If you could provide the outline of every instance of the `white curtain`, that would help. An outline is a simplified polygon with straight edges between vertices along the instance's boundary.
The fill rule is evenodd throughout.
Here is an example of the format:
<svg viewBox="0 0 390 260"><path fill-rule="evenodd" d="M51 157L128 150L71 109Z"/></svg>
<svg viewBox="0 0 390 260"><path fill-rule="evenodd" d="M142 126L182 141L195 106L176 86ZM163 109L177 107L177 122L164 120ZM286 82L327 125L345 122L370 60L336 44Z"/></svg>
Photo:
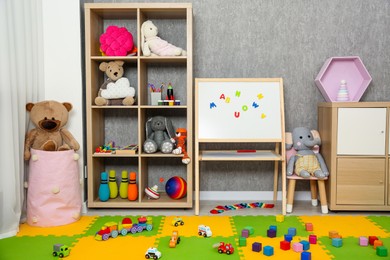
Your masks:
<svg viewBox="0 0 390 260"><path fill-rule="evenodd" d="M28 115L25 108L26 103L41 101L44 96L43 77L42 4L42 0L0 0L0 125L1 146L0 167L0 239L13 236L18 232L20 219L21 219L25 193L23 184L25 178L26 164L23 159L23 150L25 133L28 129Z"/></svg>

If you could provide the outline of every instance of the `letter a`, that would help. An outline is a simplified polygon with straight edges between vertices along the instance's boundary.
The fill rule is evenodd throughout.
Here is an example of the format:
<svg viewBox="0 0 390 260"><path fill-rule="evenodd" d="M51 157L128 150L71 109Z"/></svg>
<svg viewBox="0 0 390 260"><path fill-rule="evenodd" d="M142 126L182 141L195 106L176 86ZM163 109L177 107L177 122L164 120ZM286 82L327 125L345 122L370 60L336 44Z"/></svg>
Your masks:
<svg viewBox="0 0 390 260"><path fill-rule="evenodd" d="M225 95L223 94L221 94L220 99L225 99Z"/></svg>
<svg viewBox="0 0 390 260"><path fill-rule="evenodd" d="M235 112L234 115L237 119L238 118L240 117L240 112Z"/></svg>

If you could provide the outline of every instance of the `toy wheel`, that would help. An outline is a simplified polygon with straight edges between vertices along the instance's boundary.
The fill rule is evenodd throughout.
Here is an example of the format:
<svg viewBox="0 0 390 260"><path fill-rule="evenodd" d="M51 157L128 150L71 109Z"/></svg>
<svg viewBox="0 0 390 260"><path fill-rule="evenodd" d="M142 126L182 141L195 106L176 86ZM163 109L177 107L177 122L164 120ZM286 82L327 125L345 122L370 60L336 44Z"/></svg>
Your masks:
<svg viewBox="0 0 390 260"><path fill-rule="evenodd" d="M197 233L199 234L197 235L202 236L202 233L200 232Z"/></svg>
<svg viewBox="0 0 390 260"><path fill-rule="evenodd" d="M136 227L132 227L134 228L130 228L132 229L130 230L132 234L135 234L137 232L137 228Z"/></svg>
<svg viewBox="0 0 390 260"><path fill-rule="evenodd" d="M154 260L158 259L157 255L155 255L154 254L153 259L156 259Z"/></svg>
<svg viewBox="0 0 390 260"><path fill-rule="evenodd" d="M60 253L59 256L59 258L63 258L64 257L63 253Z"/></svg>
<svg viewBox="0 0 390 260"><path fill-rule="evenodd" d="M180 242L180 236L177 240L177 244L181 243Z"/></svg>
<svg viewBox="0 0 390 260"><path fill-rule="evenodd" d="M221 255L223 252L220 248L218 251Z"/></svg>
<svg viewBox="0 0 390 260"><path fill-rule="evenodd" d="M227 251L226 254L229 255L232 253L229 251Z"/></svg>
<svg viewBox="0 0 390 260"><path fill-rule="evenodd" d="M104 239L104 241L109 239L109 234L103 234L102 239L103 241Z"/></svg>
<svg viewBox="0 0 390 260"><path fill-rule="evenodd" d="M137 232L142 232L143 231L143 227L142 226L138 226L140 227L137 227Z"/></svg>
<svg viewBox="0 0 390 260"><path fill-rule="evenodd" d="M126 236L128 232L127 229L122 229L121 231L121 235L124 236Z"/></svg>
<svg viewBox="0 0 390 260"><path fill-rule="evenodd" d="M174 225L176 228L178 226L178 222L177 221Z"/></svg>
<svg viewBox="0 0 390 260"><path fill-rule="evenodd" d="M152 225L147 225L146 228L147 231L151 231L153 227Z"/></svg>
<svg viewBox="0 0 390 260"><path fill-rule="evenodd" d="M52 254L55 258L57 256L57 252L53 252Z"/></svg>
<svg viewBox="0 0 390 260"><path fill-rule="evenodd" d="M114 232L113 230L111 234L112 238L116 238L118 235L119 234L117 230L114 230Z"/></svg>
<svg viewBox="0 0 390 260"><path fill-rule="evenodd" d="M207 235L205 232L203 235L206 239Z"/></svg>
<svg viewBox="0 0 390 260"><path fill-rule="evenodd" d="M181 220L180 225L184 225L184 222L182 221Z"/></svg>
<svg viewBox="0 0 390 260"><path fill-rule="evenodd" d="M145 256L146 259L149 259L150 257L147 253Z"/></svg>

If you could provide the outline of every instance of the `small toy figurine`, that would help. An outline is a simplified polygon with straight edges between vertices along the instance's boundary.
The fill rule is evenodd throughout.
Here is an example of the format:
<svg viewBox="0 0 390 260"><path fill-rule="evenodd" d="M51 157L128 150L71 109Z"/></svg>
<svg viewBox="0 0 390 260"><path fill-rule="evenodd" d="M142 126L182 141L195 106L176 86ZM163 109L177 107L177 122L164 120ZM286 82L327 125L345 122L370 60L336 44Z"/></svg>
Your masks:
<svg viewBox="0 0 390 260"><path fill-rule="evenodd" d="M70 255L70 251L69 247L63 244L54 244L53 247L53 252L52 254L54 257L59 256L57 257L62 258Z"/></svg>

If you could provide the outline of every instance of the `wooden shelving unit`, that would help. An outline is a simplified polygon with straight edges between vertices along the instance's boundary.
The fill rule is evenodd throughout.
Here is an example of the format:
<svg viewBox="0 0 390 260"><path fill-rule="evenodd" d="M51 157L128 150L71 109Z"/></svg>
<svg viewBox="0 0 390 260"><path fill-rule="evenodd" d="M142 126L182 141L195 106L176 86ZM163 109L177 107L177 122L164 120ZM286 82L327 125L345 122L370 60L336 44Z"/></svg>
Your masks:
<svg viewBox="0 0 390 260"><path fill-rule="evenodd" d="M192 124L192 5L187 3L182 4L168 3L87 3L85 7L86 80L86 114L88 197L88 208L191 208L193 199L192 192L192 164L184 165L181 161L182 155L156 153L152 154L143 153L142 145L145 139L145 124L149 117L160 115L170 118L175 128L182 127L188 130L187 144L188 156L192 157L193 144ZM136 103L131 106L95 106L94 101L99 88L105 80L104 75L99 69L99 64L104 61L124 60L125 77L129 78L131 86L136 89ZM119 197L102 203L99 199L98 194L101 172L107 172L112 169L116 170L116 177L119 185L122 170L137 172L137 183L139 192L137 201L130 201ZM148 20L152 20L159 29L159 37L164 31L168 41L183 48L187 51L187 56L173 57L142 57L140 33L141 24ZM101 56L99 38L109 25L125 26L132 34L138 50L137 56ZM181 106L151 106L147 83L157 84L168 81L173 83L176 98L181 100ZM120 146L137 143L140 147L136 155L116 155L95 153L95 149L113 139ZM187 196L179 200L171 199L165 192L165 183L160 179L167 179L174 176L183 177L187 182ZM150 200L145 196L144 189L155 184L159 185L160 199L156 200Z"/></svg>

